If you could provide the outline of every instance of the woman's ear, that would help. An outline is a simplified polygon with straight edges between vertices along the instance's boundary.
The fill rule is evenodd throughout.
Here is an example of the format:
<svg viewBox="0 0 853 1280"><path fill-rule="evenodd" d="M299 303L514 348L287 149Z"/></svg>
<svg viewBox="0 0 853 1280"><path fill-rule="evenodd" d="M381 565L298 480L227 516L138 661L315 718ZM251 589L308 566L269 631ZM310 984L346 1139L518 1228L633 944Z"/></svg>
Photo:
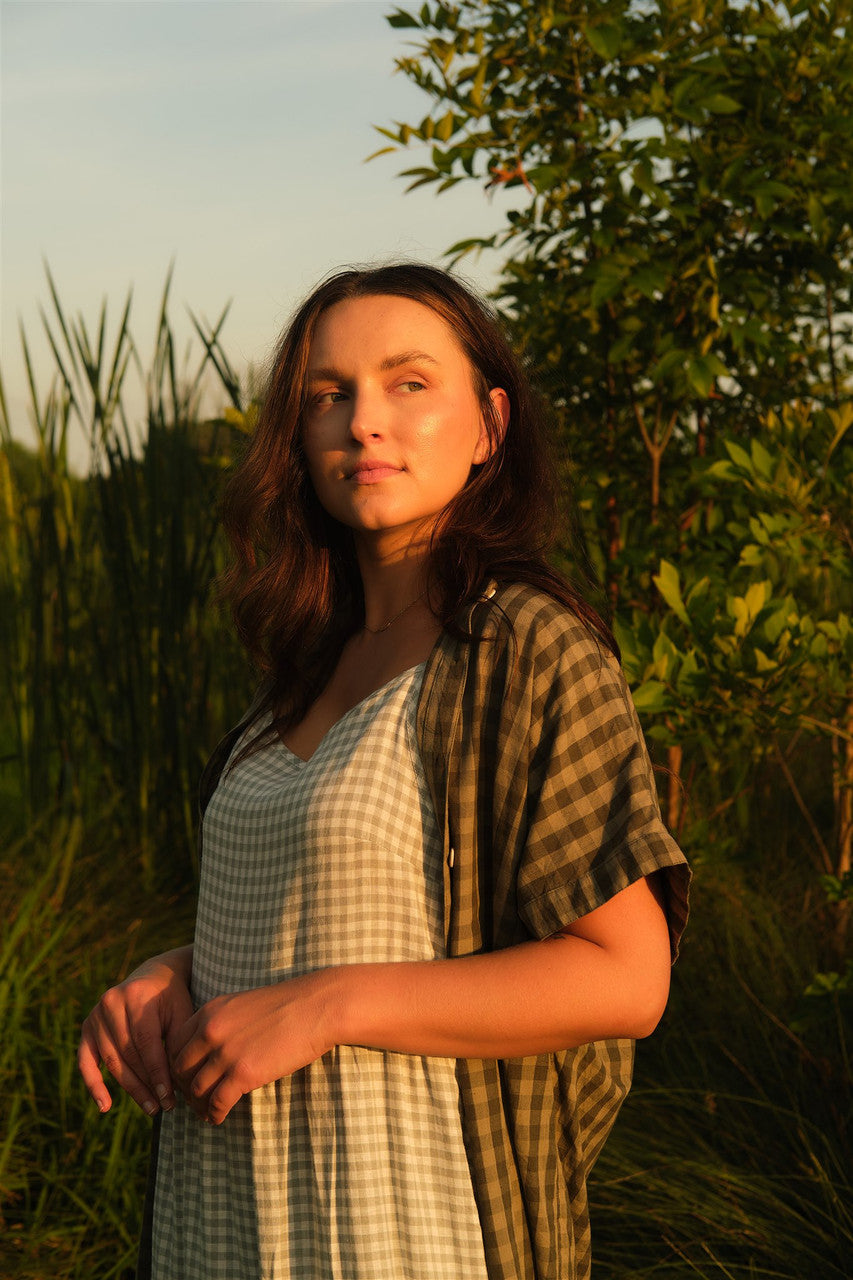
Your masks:
<svg viewBox="0 0 853 1280"><path fill-rule="evenodd" d="M509 423L510 411L510 405L509 396L503 388L497 387L491 389L489 395L498 417L501 423L501 440L505 433Z"/></svg>
<svg viewBox="0 0 853 1280"><path fill-rule="evenodd" d="M495 445L502 440L509 423L510 411L510 400L504 388L497 387L490 390L489 395L497 420L501 424L497 440L493 442L490 438L484 422L481 427L481 433L474 459L475 464L480 464L488 460L494 451Z"/></svg>

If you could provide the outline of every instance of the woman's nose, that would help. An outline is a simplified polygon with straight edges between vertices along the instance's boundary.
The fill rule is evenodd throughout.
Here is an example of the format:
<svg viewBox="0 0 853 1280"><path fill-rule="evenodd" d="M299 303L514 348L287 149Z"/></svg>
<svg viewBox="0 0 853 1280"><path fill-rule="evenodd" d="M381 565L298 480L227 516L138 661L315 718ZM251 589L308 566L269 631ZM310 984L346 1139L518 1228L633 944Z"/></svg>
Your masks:
<svg viewBox="0 0 853 1280"><path fill-rule="evenodd" d="M381 407L376 397L363 393L359 393L354 395L351 401L351 410L349 422L349 432L351 437L360 443L368 439L381 438L384 433Z"/></svg>

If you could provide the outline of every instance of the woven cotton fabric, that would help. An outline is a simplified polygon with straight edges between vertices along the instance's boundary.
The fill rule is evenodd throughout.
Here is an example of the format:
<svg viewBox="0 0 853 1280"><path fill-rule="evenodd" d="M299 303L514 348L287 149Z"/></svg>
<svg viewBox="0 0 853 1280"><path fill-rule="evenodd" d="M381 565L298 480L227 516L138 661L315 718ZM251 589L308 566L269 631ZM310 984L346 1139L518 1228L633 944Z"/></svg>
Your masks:
<svg viewBox="0 0 853 1280"><path fill-rule="evenodd" d="M184 1105L163 1117L154 1212L153 1277L169 1280L487 1280L484 1248L463 1138L455 1061L340 1046L300 1072L244 1096L219 1128L206 1126ZM339 720L306 763L277 741L225 772L204 816L202 872L193 964L194 1003L338 964L433 959L444 956L442 844L415 741L415 715L423 665L389 682Z"/></svg>
<svg viewBox="0 0 853 1280"><path fill-rule="evenodd" d="M455 854L445 862L445 924L448 956L492 951L551 934L598 907L641 877L659 873L665 898L674 959L686 920L689 871L683 854L662 821L650 762L630 694L616 660L584 624L554 598L521 583L493 587L459 613L457 626L471 641L444 632L428 662L417 717L418 743L446 844ZM634 1042L614 1038L554 1053L499 1061L459 1059L457 1065L466 1146L481 1221L490 1280L590 1280L591 1240L586 1181L631 1084Z"/></svg>

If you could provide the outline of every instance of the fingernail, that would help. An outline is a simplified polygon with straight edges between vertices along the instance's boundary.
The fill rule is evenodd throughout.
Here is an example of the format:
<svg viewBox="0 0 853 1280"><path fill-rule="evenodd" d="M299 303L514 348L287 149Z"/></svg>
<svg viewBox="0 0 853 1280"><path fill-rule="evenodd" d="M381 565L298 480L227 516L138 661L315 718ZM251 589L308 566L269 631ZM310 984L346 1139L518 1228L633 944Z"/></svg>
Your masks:
<svg viewBox="0 0 853 1280"><path fill-rule="evenodd" d="M103 1100L97 1100L96 1104L98 1107L99 1111L103 1114L107 1112L109 1108L108 1104Z"/></svg>
<svg viewBox="0 0 853 1280"><path fill-rule="evenodd" d="M158 1096L161 1100L165 1098L169 1091L167 1086L163 1083L159 1083L156 1087L156 1091Z"/></svg>
<svg viewBox="0 0 853 1280"><path fill-rule="evenodd" d="M152 1101L146 1101L143 1105L143 1110L150 1116L154 1116L159 1110L158 1105Z"/></svg>

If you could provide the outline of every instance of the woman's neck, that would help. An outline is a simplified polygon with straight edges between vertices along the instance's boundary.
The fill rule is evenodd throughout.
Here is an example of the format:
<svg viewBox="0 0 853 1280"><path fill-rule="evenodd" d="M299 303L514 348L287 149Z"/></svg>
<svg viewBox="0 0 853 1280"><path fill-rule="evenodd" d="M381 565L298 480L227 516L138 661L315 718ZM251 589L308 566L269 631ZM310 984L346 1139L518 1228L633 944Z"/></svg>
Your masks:
<svg viewBox="0 0 853 1280"><path fill-rule="evenodd" d="M429 612L427 593L427 555L423 550L410 548L389 556L368 554L360 548L358 556L364 597L365 629L368 633L378 634L390 629L410 614Z"/></svg>

